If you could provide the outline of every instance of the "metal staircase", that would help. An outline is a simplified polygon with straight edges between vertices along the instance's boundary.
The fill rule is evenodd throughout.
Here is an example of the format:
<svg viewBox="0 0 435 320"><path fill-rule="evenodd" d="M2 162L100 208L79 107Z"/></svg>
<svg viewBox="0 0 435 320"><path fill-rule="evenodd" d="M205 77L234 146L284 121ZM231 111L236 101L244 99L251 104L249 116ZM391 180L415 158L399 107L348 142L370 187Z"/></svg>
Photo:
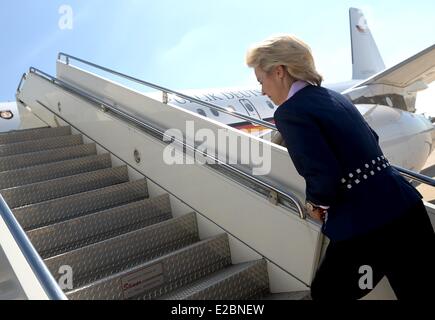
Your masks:
<svg viewBox="0 0 435 320"><path fill-rule="evenodd" d="M44 123L51 127L0 133L0 298L21 299L217 299L251 299L296 300L309 299L308 289L327 244L321 232L321 225L307 217L303 202L303 180L282 148L269 148L270 144L171 104L169 98L179 98L275 131L275 126L267 122L130 76L60 52L56 66L56 77L32 67L22 78L16 91L17 106L30 112L26 126L39 126ZM260 177L255 174L259 159L251 159L244 164L243 141L270 153L271 164L269 173ZM198 146L194 136L203 129L238 144L228 154L211 140ZM158 95L150 97L110 79L113 75L157 91ZM169 150L186 161L201 160L195 165L169 165L160 157ZM435 186L434 180L402 168L396 167L404 176ZM64 268L72 270L73 285L61 291ZM112 76L105 78L94 72L94 68ZM82 134L93 143L85 144L82 135L72 134L73 130ZM83 69L83 64L93 68L93 73ZM110 153L97 152L97 145ZM195 123L195 131L186 125ZM177 135L167 134L172 129ZM117 166L112 167L112 156Z"/></svg>
<svg viewBox="0 0 435 320"><path fill-rule="evenodd" d="M72 135L70 126L16 131L0 134L0 192L16 218L55 279L59 279L61 266L69 266L73 272L73 289L64 291L69 299L250 299L270 296L266 259L232 265L228 236L224 234L205 239L199 238L195 212L176 218L172 218L169 194L149 198L146 179L129 181L127 166L112 167L109 153L97 155L96 144L83 144L82 135Z"/></svg>

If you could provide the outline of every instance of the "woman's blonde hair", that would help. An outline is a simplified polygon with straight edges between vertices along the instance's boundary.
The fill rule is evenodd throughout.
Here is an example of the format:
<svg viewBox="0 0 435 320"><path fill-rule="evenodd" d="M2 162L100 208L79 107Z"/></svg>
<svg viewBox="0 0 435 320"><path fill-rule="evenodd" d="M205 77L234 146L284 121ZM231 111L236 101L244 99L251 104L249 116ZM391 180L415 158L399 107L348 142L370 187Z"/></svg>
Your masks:
<svg viewBox="0 0 435 320"><path fill-rule="evenodd" d="M314 60L309 46L302 41L291 35L284 35L280 36L273 36L254 46L247 51L246 62L248 66L254 68L258 67L265 72L269 72L273 67L281 65L285 67L292 78L296 80L303 80L311 84L320 86L323 80L322 76L316 71Z"/></svg>

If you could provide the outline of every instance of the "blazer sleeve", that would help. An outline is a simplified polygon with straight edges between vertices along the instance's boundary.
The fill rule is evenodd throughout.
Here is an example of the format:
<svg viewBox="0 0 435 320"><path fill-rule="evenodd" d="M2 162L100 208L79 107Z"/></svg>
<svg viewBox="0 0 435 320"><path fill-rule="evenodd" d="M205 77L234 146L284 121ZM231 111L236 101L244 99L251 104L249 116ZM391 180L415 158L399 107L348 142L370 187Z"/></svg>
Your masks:
<svg viewBox="0 0 435 320"><path fill-rule="evenodd" d="M310 119L309 115L296 113L286 110L275 115L275 122L278 129L285 140L289 154L299 174L304 177L306 184L306 200L318 205L327 206L333 205L337 199L342 177L339 164L320 129L316 124L314 119Z"/></svg>

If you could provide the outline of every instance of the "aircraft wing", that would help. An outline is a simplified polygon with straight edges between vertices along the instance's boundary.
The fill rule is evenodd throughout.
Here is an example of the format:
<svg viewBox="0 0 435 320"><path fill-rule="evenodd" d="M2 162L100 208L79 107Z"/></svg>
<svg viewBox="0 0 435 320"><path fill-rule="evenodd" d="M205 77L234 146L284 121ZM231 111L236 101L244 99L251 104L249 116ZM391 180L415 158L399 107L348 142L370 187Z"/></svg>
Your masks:
<svg viewBox="0 0 435 320"><path fill-rule="evenodd" d="M405 89L408 89L414 92L426 89L428 84L435 80L435 44L400 63L377 74L376 74L351 88L345 91L350 91L365 86L378 84L381 85L388 85Z"/></svg>

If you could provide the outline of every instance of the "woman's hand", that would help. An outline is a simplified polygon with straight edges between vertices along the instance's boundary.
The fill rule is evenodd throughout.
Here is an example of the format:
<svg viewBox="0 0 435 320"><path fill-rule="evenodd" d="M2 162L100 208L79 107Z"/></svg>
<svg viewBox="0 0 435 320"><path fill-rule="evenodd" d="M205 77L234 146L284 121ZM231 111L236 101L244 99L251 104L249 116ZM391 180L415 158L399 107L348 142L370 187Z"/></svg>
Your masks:
<svg viewBox="0 0 435 320"><path fill-rule="evenodd" d="M319 208L320 207L316 207L312 210L308 210L309 215L315 220L324 223L325 221L326 216L327 212L327 209Z"/></svg>

